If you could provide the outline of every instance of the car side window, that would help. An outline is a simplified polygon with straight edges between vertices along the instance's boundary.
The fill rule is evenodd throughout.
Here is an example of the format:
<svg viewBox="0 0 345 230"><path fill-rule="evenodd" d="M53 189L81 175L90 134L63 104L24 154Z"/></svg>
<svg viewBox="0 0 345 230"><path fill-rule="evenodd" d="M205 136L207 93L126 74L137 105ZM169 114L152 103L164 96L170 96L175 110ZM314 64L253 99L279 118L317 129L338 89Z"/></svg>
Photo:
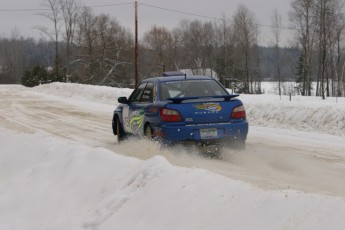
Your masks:
<svg viewBox="0 0 345 230"><path fill-rule="evenodd" d="M145 88L147 84L148 83L143 83L141 84L134 90L129 99L130 102L139 102L141 98Z"/></svg>
<svg viewBox="0 0 345 230"><path fill-rule="evenodd" d="M153 86L154 86L152 82L151 82L147 84L146 87L143 92L140 102L152 102L153 98Z"/></svg>

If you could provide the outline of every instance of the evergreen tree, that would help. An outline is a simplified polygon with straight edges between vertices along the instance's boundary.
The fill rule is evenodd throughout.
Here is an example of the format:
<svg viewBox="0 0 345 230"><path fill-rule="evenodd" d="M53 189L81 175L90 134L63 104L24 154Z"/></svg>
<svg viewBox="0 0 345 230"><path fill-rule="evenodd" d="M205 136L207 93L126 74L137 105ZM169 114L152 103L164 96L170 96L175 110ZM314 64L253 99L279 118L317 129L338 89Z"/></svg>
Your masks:
<svg viewBox="0 0 345 230"><path fill-rule="evenodd" d="M296 81L298 89L301 93L302 96L310 96L312 87L312 79L310 75L306 70L304 63L305 63L304 56L302 52L298 60L297 66Z"/></svg>
<svg viewBox="0 0 345 230"><path fill-rule="evenodd" d="M25 71L24 75L21 80L23 85L27 87L33 87L39 85L42 81L46 81L48 80L47 77L48 76L47 71L44 67L40 66L36 66L32 71Z"/></svg>

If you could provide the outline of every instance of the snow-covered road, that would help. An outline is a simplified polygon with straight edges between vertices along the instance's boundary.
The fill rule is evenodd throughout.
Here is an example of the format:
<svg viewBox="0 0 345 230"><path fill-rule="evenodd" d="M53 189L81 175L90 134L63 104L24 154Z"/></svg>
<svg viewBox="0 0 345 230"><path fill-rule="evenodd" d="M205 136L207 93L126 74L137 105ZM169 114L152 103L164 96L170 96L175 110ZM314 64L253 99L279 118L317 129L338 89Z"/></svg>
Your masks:
<svg viewBox="0 0 345 230"><path fill-rule="evenodd" d="M246 150L241 152L235 152L228 149L224 150L224 160L214 160L199 156L196 152L181 148L162 150L156 145L143 140L130 141L121 145L115 144L111 129L111 118L114 105L94 102L90 99L79 100L74 97L58 97L40 93L20 86L2 86L0 92L0 125L8 129L29 133L44 132L59 136L68 140L92 146L104 147L120 154L136 157L142 159L148 159L158 154L168 159L172 164L185 167L206 169L228 177L241 180L266 189L290 189L345 197L345 185L344 181L345 169L345 138L331 135L284 129L251 126Z"/></svg>

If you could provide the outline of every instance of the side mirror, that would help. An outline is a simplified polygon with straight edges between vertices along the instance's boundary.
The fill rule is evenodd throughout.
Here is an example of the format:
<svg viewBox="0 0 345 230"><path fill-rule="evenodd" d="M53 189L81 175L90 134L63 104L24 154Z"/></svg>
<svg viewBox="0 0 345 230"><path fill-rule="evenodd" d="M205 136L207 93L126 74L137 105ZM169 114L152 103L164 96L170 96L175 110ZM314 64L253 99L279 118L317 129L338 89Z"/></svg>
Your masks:
<svg viewBox="0 0 345 230"><path fill-rule="evenodd" d="M118 102L122 104L129 104L129 102L127 98L125 97L118 97Z"/></svg>

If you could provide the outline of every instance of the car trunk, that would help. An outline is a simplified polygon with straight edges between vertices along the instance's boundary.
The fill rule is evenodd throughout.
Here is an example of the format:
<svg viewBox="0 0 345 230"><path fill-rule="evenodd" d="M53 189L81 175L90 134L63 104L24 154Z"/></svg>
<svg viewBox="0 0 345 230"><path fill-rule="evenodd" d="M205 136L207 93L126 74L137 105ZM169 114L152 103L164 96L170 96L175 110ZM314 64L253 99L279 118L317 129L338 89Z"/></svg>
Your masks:
<svg viewBox="0 0 345 230"><path fill-rule="evenodd" d="M238 100L229 100L219 99L209 98L211 99L206 99L188 100L182 101L179 103L173 103L167 104L167 108L173 109L179 111L183 118L183 121L187 124L200 124L217 123L228 122L233 108L239 105Z"/></svg>

